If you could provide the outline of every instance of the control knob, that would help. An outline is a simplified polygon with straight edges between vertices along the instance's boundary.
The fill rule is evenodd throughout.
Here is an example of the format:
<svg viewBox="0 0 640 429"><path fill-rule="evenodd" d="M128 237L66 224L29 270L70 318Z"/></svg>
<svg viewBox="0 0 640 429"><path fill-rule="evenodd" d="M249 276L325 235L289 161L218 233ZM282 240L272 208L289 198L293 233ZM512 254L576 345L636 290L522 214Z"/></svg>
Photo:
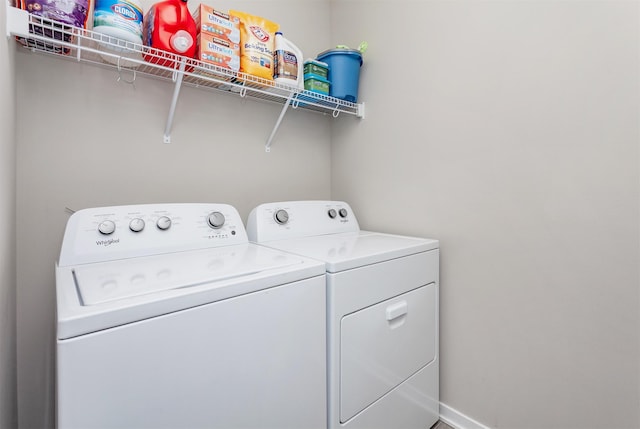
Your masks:
<svg viewBox="0 0 640 429"><path fill-rule="evenodd" d="M143 219L139 218L135 218L130 221L129 226L130 230L134 232L139 232L143 230L145 226L145 223Z"/></svg>
<svg viewBox="0 0 640 429"><path fill-rule="evenodd" d="M347 211L347 210L343 208L339 210L339 213L340 217L344 218L347 217L348 212Z"/></svg>
<svg viewBox="0 0 640 429"><path fill-rule="evenodd" d="M289 216L286 210L280 209L274 214L274 218L277 223L280 224L285 224L288 222Z"/></svg>
<svg viewBox="0 0 640 429"><path fill-rule="evenodd" d="M225 221L225 216L220 212L213 212L208 215L207 220L209 226L214 229L218 229L222 227L224 225Z"/></svg>
<svg viewBox="0 0 640 429"><path fill-rule="evenodd" d="M113 221L109 220L103 220L98 226L98 230L101 234L105 235L109 235L113 233L115 231L116 227L115 223Z"/></svg>
<svg viewBox="0 0 640 429"><path fill-rule="evenodd" d="M156 223L157 227L161 230L168 230L171 226L172 221L171 220L168 216L162 216L158 218Z"/></svg>
<svg viewBox="0 0 640 429"><path fill-rule="evenodd" d="M328 216L332 219L334 219L337 215L337 213L335 209L329 209L328 212Z"/></svg>

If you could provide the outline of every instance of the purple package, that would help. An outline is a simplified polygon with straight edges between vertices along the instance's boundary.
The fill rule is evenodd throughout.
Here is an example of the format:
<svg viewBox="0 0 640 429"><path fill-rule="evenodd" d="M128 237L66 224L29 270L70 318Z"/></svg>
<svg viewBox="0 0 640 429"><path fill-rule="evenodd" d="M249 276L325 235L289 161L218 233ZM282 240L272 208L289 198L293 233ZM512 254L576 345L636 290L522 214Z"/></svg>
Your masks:
<svg viewBox="0 0 640 429"><path fill-rule="evenodd" d="M74 26L74 27L85 28L89 6L89 0L23 0L23 6L28 12L38 16Z"/></svg>
<svg viewBox="0 0 640 429"><path fill-rule="evenodd" d="M36 34L63 41L69 43L73 41L73 31L71 27L85 28L88 16L89 0L18 0L20 6L34 16L38 16L50 20L56 21L56 23L40 22L36 18L30 26L30 32ZM25 46L32 47L65 55L70 54L70 48L68 47L36 40L18 37L17 40Z"/></svg>

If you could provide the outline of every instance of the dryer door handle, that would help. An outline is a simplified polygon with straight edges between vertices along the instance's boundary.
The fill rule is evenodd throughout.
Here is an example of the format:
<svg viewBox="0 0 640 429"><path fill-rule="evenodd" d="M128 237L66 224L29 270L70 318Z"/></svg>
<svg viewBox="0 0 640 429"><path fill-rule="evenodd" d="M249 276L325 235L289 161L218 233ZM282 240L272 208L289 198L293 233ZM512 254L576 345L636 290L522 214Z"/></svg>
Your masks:
<svg viewBox="0 0 640 429"><path fill-rule="evenodd" d="M391 321L396 319L407 314L408 310L408 303L405 301L401 301L386 307L386 320Z"/></svg>

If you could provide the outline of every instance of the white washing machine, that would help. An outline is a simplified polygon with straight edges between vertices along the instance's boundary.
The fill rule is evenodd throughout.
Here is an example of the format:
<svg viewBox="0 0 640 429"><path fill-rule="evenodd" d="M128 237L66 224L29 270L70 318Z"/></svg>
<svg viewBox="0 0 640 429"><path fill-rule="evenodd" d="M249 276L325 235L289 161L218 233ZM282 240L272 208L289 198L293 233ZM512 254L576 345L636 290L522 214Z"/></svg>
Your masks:
<svg viewBox="0 0 640 429"><path fill-rule="evenodd" d="M320 260L325 263L327 275L328 407L328 427L332 429L347 427L351 429L423 429L431 427L439 418L438 300L439 280L439 241L361 231L351 208L344 202L322 201L299 201L262 204L249 214L247 229L250 240L272 248Z"/></svg>
<svg viewBox="0 0 640 429"><path fill-rule="evenodd" d="M57 297L57 429L86 428L225 428L326 428L326 319L324 263L249 243L240 216L232 206L221 204L161 204L109 207L81 210L70 216L56 269Z"/></svg>

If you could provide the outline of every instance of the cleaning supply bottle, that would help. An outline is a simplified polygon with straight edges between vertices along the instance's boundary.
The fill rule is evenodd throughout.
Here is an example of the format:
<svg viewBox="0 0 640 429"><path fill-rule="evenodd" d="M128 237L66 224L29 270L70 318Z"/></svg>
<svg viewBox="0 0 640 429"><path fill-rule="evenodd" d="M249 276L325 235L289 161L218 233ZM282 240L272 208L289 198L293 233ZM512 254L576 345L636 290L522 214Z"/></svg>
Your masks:
<svg viewBox="0 0 640 429"><path fill-rule="evenodd" d="M195 22L188 9L186 0L163 0L152 5L144 16L143 31L143 41L146 46L194 59L196 52L197 28ZM165 57L148 52L143 56L146 61L173 68L176 63Z"/></svg>
<svg viewBox="0 0 640 429"><path fill-rule="evenodd" d="M93 31L109 37L102 38L103 42L99 44L100 49L123 57L133 58L140 60L139 50L130 44L142 45L143 15L142 6L138 0L96 0L93 16ZM136 67L138 63L127 61L122 61L117 57L106 55L100 55L105 61L127 67Z"/></svg>
<svg viewBox="0 0 640 429"><path fill-rule="evenodd" d="M301 50L293 43L284 37L282 32L277 31L275 35L274 64L274 80L279 83L295 88L298 90L304 90L303 63L303 55Z"/></svg>

